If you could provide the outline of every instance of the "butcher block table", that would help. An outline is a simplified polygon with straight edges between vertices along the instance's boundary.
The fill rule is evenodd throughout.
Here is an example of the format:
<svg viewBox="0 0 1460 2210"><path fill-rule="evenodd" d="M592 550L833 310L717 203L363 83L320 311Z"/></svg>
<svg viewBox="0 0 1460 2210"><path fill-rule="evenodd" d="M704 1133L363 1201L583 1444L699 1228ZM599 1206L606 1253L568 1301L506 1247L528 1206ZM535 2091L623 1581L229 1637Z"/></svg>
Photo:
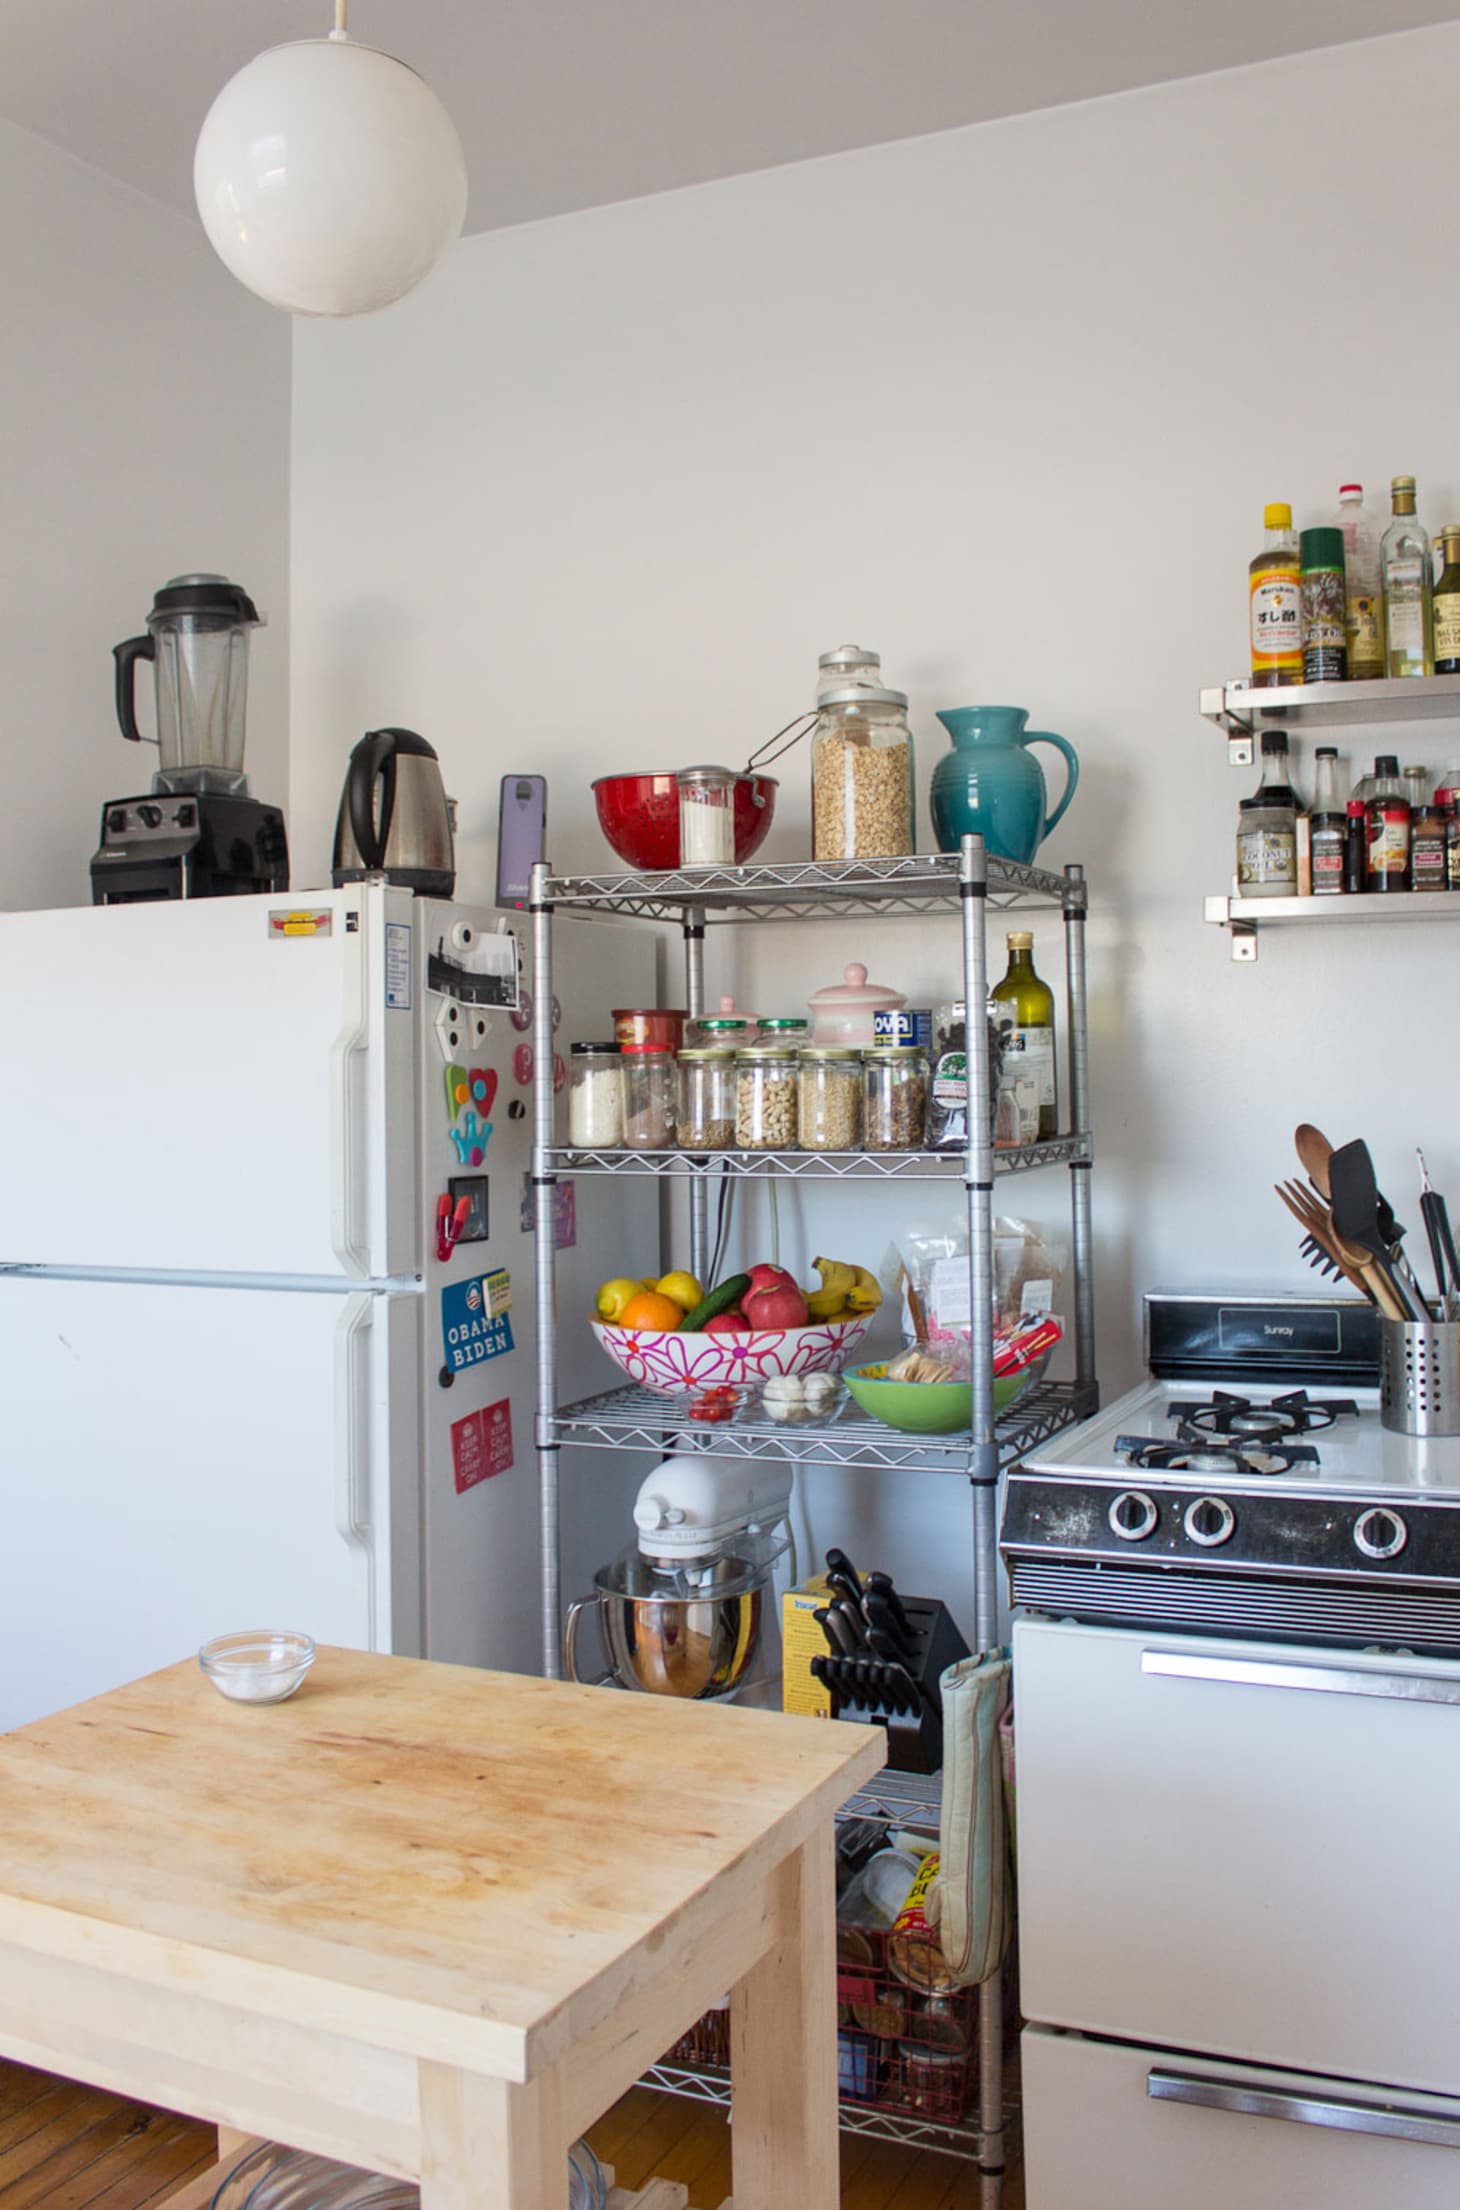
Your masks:
<svg viewBox="0 0 1460 2210"><path fill-rule="evenodd" d="M884 1761L877 1730L323 1648L300 1694L273 1708L227 1703L188 1662L0 1738L0 2054L218 2123L223 2153L254 2134L421 2182L423 2210L562 2210L569 2145L726 1990L731 1992L734 2210L833 2210L838 2193L833 1813ZM193 2183L176 2204L208 2201L212 2183Z"/></svg>

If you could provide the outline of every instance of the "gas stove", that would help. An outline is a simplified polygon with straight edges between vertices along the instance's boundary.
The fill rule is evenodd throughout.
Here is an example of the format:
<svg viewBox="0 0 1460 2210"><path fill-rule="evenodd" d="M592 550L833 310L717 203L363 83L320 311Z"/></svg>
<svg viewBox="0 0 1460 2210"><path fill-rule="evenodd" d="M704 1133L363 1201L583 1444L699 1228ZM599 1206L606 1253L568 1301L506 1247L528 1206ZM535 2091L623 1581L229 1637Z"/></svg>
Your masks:
<svg viewBox="0 0 1460 2210"><path fill-rule="evenodd" d="M1165 1298L1147 1299L1147 1347L1155 1376L1012 1471L1006 1487L1001 1539L1016 1602L1078 1619L1460 1653L1460 1438L1412 1438L1380 1424L1377 1333L1371 1308L1345 1300Z"/></svg>

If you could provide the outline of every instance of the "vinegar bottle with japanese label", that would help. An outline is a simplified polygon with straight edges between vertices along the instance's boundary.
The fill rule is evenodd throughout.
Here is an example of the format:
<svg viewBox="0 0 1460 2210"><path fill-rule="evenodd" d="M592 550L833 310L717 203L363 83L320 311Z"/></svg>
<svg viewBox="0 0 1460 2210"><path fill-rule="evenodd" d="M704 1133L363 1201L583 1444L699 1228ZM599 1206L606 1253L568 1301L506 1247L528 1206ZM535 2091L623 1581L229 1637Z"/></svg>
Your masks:
<svg viewBox="0 0 1460 2210"><path fill-rule="evenodd" d="M1251 680L1255 687L1298 685L1303 679L1299 550L1292 524L1291 506L1286 503L1269 503L1264 510L1265 547L1249 564Z"/></svg>
<svg viewBox="0 0 1460 2210"><path fill-rule="evenodd" d="M991 991L990 1012L1004 1033L1004 1053L1000 1081L1000 1113L1004 1113L1006 1096L1012 1096L1018 1125L1017 1143L1053 1140L1058 1135L1054 994L1037 975L1032 964L1032 933L1015 931L1006 937L1010 965L1004 979Z"/></svg>

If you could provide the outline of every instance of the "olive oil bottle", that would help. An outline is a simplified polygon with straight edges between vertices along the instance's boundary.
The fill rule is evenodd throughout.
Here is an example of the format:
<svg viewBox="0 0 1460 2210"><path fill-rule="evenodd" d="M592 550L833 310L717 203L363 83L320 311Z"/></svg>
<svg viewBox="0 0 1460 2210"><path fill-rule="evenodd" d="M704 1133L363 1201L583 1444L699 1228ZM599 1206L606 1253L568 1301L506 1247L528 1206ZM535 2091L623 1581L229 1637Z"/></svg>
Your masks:
<svg viewBox="0 0 1460 2210"><path fill-rule="evenodd" d="M990 1013L1002 1033L1003 1056L996 1121L1000 1145L1023 1144L1054 1139L1058 1132L1057 1089L1053 992L1034 972L1031 932L1012 932L1006 937L1009 960L1008 972L991 993Z"/></svg>
<svg viewBox="0 0 1460 2210"><path fill-rule="evenodd" d="M1443 551L1443 571L1434 588L1433 611L1434 667L1436 673L1460 673L1460 526L1447 525L1440 534Z"/></svg>
<svg viewBox="0 0 1460 2210"><path fill-rule="evenodd" d="M1388 673L1390 677L1428 676L1434 672L1430 538L1417 519L1415 478L1402 475L1391 480L1393 519L1381 542L1381 565L1385 607Z"/></svg>

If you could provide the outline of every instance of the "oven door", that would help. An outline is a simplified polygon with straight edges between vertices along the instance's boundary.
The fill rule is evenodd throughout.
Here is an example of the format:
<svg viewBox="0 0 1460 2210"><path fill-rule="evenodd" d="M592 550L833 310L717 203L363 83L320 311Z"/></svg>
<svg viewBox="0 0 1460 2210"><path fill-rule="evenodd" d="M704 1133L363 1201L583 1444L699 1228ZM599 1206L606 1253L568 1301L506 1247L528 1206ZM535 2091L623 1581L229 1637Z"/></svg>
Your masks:
<svg viewBox="0 0 1460 2210"><path fill-rule="evenodd" d="M1272 2071L1030 2029L1022 2036L1027 2210L1299 2210L1453 2210L1460 2197L1460 2101L1415 2095L1397 2099L1354 2083Z"/></svg>
<svg viewBox="0 0 1460 2210"><path fill-rule="evenodd" d="M1460 1663L1020 1620L1015 1631L1021 1977L1026 2016L1141 2043L1200 2049L1306 2071L1460 2093Z"/></svg>

